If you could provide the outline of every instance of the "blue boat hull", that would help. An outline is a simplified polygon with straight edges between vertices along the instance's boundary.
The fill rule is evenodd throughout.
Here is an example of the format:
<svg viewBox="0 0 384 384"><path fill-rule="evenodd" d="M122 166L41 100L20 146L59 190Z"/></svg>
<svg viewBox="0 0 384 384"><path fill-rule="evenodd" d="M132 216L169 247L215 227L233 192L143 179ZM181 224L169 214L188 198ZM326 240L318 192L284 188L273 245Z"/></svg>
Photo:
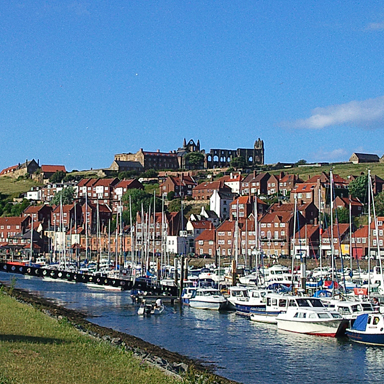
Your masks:
<svg viewBox="0 0 384 384"><path fill-rule="evenodd" d="M384 335L383 333L377 334L368 333L349 330L346 330L346 335L353 341L360 343L372 345L384 346Z"/></svg>

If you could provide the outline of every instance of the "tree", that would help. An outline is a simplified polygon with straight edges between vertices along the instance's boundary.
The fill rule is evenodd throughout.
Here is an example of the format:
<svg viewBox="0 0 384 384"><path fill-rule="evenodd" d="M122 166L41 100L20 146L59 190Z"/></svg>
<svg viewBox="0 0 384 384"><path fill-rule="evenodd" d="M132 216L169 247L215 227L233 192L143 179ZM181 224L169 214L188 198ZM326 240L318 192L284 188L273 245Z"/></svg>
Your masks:
<svg viewBox="0 0 384 384"><path fill-rule="evenodd" d="M67 187L56 193L50 203L52 205L58 205L62 202L63 205L69 204L73 203L75 191L73 187Z"/></svg>
<svg viewBox="0 0 384 384"><path fill-rule="evenodd" d="M148 170L141 174L140 177L147 178L157 178L158 176L158 172L156 170L152 169L148 169Z"/></svg>
<svg viewBox="0 0 384 384"><path fill-rule="evenodd" d="M350 193L352 197L358 198L361 202L365 204L367 203L368 187L368 175L361 175L351 182L348 187Z"/></svg>
<svg viewBox="0 0 384 384"><path fill-rule="evenodd" d="M203 154L199 152L190 152L192 153L188 153L185 157L186 165L191 168L198 169L202 168L204 164L204 158L205 160L204 154Z"/></svg>
<svg viewBox="0 0 384 384"><path fill-rule="evenodd" d="M130 171L125 171L119 172L117 177L121 180L127 179L131 179L134 178L139 175L139 172L134 170Z"/></svg>
<svg viewBox="0 0 384 384"><path fill-rule="evenodd" d="M294 165L298 166L299 165L303 165L307 164L307 161L305 159L301 159L294 164Z"/></svg>
<svg viewBox="0 0 384 384"><path fill-rule="evenodd" d="M182 199L178 198L173 200L168 204L168 211L171 212L177 212L181 211L181 200Z"/></svg>
<svg viewBox="0 0 384 384"><path fill-rule="evenodd" d="M171 192L168 192L167 196L167 200L170 201L174 199L175 197L175 192L173 191L169 191Z"/></svg>
<svg viewBox="0 0 384 384"><path fill-rule="evenodd" d="M58 183L62 181L65 177L66 176L66 172L62 171L57 171L50 177L49 181L54 183Z"/></svg>
<svg viewBox="0 0 384 384"><path fill-rule="evenodd" d="M335 210L333 214L335 224L336 222L341 223L349 223L349 209L345 207L340 207Z"/></svg>
<svg viewBox="0 0 384 384"><path fill-rule="evenodd" d="M122 200L124 205L126 209L123 213L123 218L126 223L130 223L130 209L129 205L130 197L131 195L131 201L132 221L135 222L136 218L136 213L141 212L142 206L144 212L149 212L149 207L151 207L151 211L153 214L154 196L140 189L130 189L122 196ZM156 211L161 211L162 204L161 199L156 197L155 202L155 207Z"/></svg>
<svg viewBox="0 0 384 384"><path fill-rule="evenodd" d="M374 200L376 213L377 216L384 216L384 192L381 192L376 196Z"/></svg>
<svg viewBox="0 0 384 384"><path fill-rule="evenodd" d="M243 156L239 156L239 157L232 158L230 162L231 167L236 168L234 169L244 168L246 165L246 161L244 157Z"/></svg>

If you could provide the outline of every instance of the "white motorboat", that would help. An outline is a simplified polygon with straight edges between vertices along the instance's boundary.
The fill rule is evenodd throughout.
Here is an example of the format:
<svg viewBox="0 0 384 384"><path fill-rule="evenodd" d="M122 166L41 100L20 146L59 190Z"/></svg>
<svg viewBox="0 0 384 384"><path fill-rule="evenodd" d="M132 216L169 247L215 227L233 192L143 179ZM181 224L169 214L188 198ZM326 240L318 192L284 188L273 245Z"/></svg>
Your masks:
<svg viewBox="0 0 384 384"><path fill-rule="evenodd" d="M267 294L273 293L273 291L264 289L249 289L247 293L249 295L246 297L240 297L235 301L236 312L238 315L249 316L253 313L257 311L261 311L265 310L266 306L266 298Z"/></svg>
<svg viewBox="0 0 384 384"><path fill-rule="evenodd" d="M235 310L236 308L236 302L239 301L247 301L249 298L248 288L241 286L230 286L228 290L229 296L227 297L229 309Z"/></svg>
<svg viewBox="0 0 384 384"><path fill-rule="evenodd" d="M301 307L297 308L289 307L285 313L281 313L276 317L278 329L291 332L320 336L334 337L343 335L348 324L348 320L343 318L338 311L325 308L313 307Z"/></svg>
<svg viewBox="0 0 384 384"><path fill-rule="evenodd" d="M273 324L277 324L277 316L282 313L284 313L290 308L294 308L294 309L303 307L312 308L324 308L323 304L319 298L309 297L296 296L292 296L275 293L268 293L265 297L265 308L253 309L250 315L250 320L257 322L268 323Z"/></svg>
<svg viewBox="0 0 384 384"><path fill-rule="evenodd" d="M365 313L374 313L375 311L373 306L371 302L367 300L362 301L344 300L337 299L333 298L322 298L321 300L327 308L333 309L339 312L343 318L350 320L350 325L352 325L358 316Z"/></svg>
<svg viewBox="0 0 384 384"><path fill-rule="evenodd" d="M190 307L194 308L205 309L218 310L222 310L227 309L228 303L227 299L223 295L218 289L210 288L197 288L193 293L191 298L189 299L189 303Z"/></svg>

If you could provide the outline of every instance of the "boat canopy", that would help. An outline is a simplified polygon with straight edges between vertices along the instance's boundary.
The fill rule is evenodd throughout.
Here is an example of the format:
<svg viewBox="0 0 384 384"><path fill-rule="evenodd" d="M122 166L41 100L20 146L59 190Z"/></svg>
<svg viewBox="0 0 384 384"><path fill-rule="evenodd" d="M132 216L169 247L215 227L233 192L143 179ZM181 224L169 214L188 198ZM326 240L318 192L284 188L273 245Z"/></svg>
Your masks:
<svg viewBox="0 0 384 384"><path fill-rule="evenodd" d="M368 314L362 314L357 317L352 327L353 330L361 331L365 331L368 319Z"/></svg>

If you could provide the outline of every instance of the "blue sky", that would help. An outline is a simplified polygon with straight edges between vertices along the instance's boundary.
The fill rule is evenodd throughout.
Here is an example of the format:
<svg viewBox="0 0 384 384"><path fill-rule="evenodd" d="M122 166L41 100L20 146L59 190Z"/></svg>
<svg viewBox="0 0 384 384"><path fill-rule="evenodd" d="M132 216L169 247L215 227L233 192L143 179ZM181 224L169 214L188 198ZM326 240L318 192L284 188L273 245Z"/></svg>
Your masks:
<svg viewBox="0 0 384 384"><path fill-rule="evenodd" d="M384 154L384 5L383 1L285 0L167 0L90 0L86 1L44 0L4 0L0 4L0 169L34 158L42 164L64 164L68 170L110 167L115 153L135 152L139 149L169 151L182 146L183 138L200 140L202 148L251 148L258 137L264 139L266 163L298 161L347 161L353 152Z"/></svg>

